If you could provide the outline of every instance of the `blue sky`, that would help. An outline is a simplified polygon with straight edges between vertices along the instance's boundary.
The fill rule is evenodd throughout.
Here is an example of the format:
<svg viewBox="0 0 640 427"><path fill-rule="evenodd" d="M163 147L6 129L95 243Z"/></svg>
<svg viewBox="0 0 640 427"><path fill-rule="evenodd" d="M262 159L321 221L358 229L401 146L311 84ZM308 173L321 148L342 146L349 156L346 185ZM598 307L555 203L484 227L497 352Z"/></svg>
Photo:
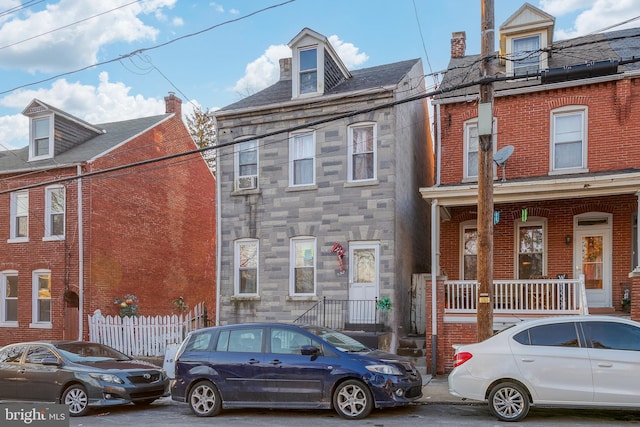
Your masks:
<svg viewBox="0 0 640 427"><path fill-rule="evenodd" d="M422 58L425 74L445 70L449 60L451 32L466 31L468 55L480 53L480 0L215 0L60 0L38 1L0 0L0 150L22 147L28 143L28 120L20 113L34 97L95 124L164 113L164 96L171 91L183 99L183 112L188 115L194 106L213 109L227 105L274 82L278 77L278 59L291 54L286 44L305 26L327 36L349 69L355 69L415 58ZM529 0L531 4L556 17L555 41L598 31L628 20L632 21L615 29L639 26L640 0ZM499 26L525 2L517 0L494 0L496 35ZM436 80L429 75L426 81L430 89Z"/></svg>

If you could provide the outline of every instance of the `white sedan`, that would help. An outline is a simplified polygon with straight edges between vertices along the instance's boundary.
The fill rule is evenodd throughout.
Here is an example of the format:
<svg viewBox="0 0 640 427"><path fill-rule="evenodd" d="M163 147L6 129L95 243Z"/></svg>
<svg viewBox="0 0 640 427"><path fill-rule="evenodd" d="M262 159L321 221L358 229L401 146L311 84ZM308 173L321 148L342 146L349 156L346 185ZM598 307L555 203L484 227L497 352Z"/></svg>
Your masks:
<svg viewBox="0 0 640 427"><path fill-rule="evenodd" d="M474 344L455 346L454 367L448 378L450 393L459 397L488 402L491 413L502 421L518 421L526 416L531 406L549 407L640 408L640 323L619 317L586 315L554 317L525 321L505 330L482 342Z"/></svg>

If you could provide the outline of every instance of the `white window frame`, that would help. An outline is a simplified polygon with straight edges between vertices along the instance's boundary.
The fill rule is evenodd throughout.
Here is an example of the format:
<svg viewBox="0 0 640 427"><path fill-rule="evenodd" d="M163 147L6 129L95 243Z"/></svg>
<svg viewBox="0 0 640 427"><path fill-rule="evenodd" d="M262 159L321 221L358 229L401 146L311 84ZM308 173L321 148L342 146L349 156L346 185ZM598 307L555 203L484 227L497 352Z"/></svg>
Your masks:
<svg viewBox="0 0 640 427"><path fill-rule="evenodd" d="M235 242L234 255L234 295L242 297L253 296L258 296L260 291L259 286L259 272L260 268L259 259L259 239L240 239ZM255 293L241 292L240 286L241 280L241 271L252 269L242 265L241 260L241 246L255 245L255 271L256 291Z"/></svg>
<svg viewBox="0 0 640 427"><path fill-rule="evenodd" d="M549 44L547 30L542 31L534 31L515 34L507 37L506 44L506 74L515 78L526 77L526 75L520 75L516 74L517 67L515 66L518 53L514 51L514 41L521 40L531 37L536 36L539 38L539 46L540 52L538 56L538 71L548 68L548 54L545 49Z"/></svg>
<svg viewBox="0 0 640 427"><path fill-rule="evenodd" d="M9 243L22 242L29 242L29 191L17 191L10 194L10 237L8 241ZM26 236L18 236L17 228L18 222L18 218L22 218L25 217L27 230Z"/></svg>
<svg viewBox="0 0 640 427"><path fill-rule="evenodd" d="M234 174L236 178L235 181L235 190L253 189L257 188L259 171L259 140L255 139L234 144ZM241 153L244 151L248 152L251 151L255 151L255 168L256 166L255 174L242 174ZM244 179L252 180L252 185L247 186L240 185L240 180Z"/></svg>
<svg viewBox="0 0 640 427"><path fill-rule="evenodd" d="M348 181L353 182L372 181L377 180L377 124L374 122L364 122L352 124L348 128ZM372 168L373 176L368 178L358 179L354 177L355 172L354 163L356 155L368 154L369 152L372 156ZM373 142L371 147L371 151L358 151L355 150L354 131L367 128L372 128L372 134ZM358 143L359 147L362 143Z"/></svg>
<svg viewBox="0 0 640 427"><path fill-rule="evenodd" d="M14 327L18 327L18 321L16 315L16 320L7 320L7 304L8 300L15 301L16 307L18 304L18 295L10 295L7 293L8 281L8 277L13 277L18 278L18 271L14 270L7 270L0 272L0 287L1 285L0 294L0 326L7 327L5 326ZM17 316L19 313L19 311L17 311Z"/></svg>
<svg viewBox="0 0 640 427"><path fill-rule="evenodd" d="M317 242L315 237L307 236L299 236L290 239L290 296L315 296L317 291ZM296 272L297 268L312 268L313 292L296 292L295 286ZM296 265L297 260L296 251L298 247L303 245L310 246L312 259L311 261L312 265Z"/></svg>
<svg viewBox="0 0 640 427"><path fill-rule="evenodd" d="M478 117L471 119L464 122L464 138L463 181L474 182L478 180L478 170L475 175L471 175L469 169L470 166L469 161L469 157L474 153L477 158L480 147L480 136L476 135L477 141L476 150L470 153L470 141L472 129L476 129L476 134L477 134L478 124ZM492 126L492 149L494 154L496 153L498 144L497 135L497 129L498 123L496 118L494 116ZM494 177L497 177L497 168L495 164L493 166L493 173ZM477 165L479 168L479 163Z"/></svg>
<svg viewBox="0 0 640 427"><path fill-rule="evenodd" d="M289 137L289 185L292 187L302 187L315 185L316 181L316 135L314 130L306 130L302 131L291 133ZM295 171L296 162L310 159L312 162L312 173L311 182L299 183L295 183ZM295 148L298 138L304 137L311 136L311 146L309 150L311 152L311 156L296 156L297 151Z"/></svg>
<svg viewBox="0 0 640 427"><path fill-rule="evenodd" d="M587 164L588 142L588 107L580 105L568 106L555 109L551 111L550 122L550 173L560 174L565 173L588 172ZM581 125L580 129L581 135L581 164L576 166L562 167L558 167L556 163L556 151L557 145L565 141L556 141L557 137L556 132L557 127L556 122L559 118L579 115L581 120Z"/></svg>
<svg viewBox="0 0 640 427"><path fill-rule="evenodd" d="M319 92L319 79L321 78L320 69L321 60L320 53L321 48L317 45L303 47L297 50L298 60L298 68L296 71L296 76L298 92L299 96L305 96L314 95ZM308 52L311 51L315 51L316 55L316 68L302 69L302 63L301 56L304 52ZM303 91L302 78L303 74L315 74L316 79L316 83L315 90L311 90L306 92Z"/></svg>
<svg viewBox="0 0 640 427"><path fill-rule="evenodd" d="M465 275L465 238L464 238L466 230L475 230L477 235L478 228L476 220L471 220L460 223L460 276L461 280L466 280ZM468 280L477 280L477 271L478 263L477 259L478 253L478 240L476 237L476 277Z"/></svg>
<svg viewBox="0 0 640 427"><path fill-rule="evenodd" d="M540 227L542 230L542 237L543 241L541 275L545 275L547 270L547 255L548 251L547 249L548 245L547 240L547 222L546 218L536 217L530 217L524 222L518 219L515 223L515 249L514 247L515 255L514 269L515 268L514 276L518 280L520 280L520 254L521 256L520 247L520 229L526 227ZM535 254L540 252L531 252Z"/></svg>
<svg viewBox="0 0 640 427"><path fill-rule="evenodd" d="M34 117L30 119L30 136L29 157L29 161L33 161L52 158L54 154L54 117L51 113L50 115ZM48 120L48 135L37 139L36 130L36 126L44 120ZM48 146L47 153L45 154L38 155L37 150L37 145L38 139L44 140L45 138L48 139Z"/></svg>
<svg viewBox="0 0 640 427"><path fill-rule="evenodd" d="M52 278L50 270L41 269L32 271L32 323L30 323L30 328L42 328L46 329L52 327L53 307L51 295L52 291ZM49 295L48 297L40 295L40 277L47 277L49 281ZM39 313L40 305L44 301L49 301L49 319L40 319Z"/></svg>
<svg viewBox="0 0 640 427"><path fill-rule="evenodd" d="M64 240L66 228L66 190L64 186L52 186L45 188L45 219L44 229L45 231L43 240ZM62 234L53 234L52 223L54 215L62 215L62 225L63 227ZM53 211L52 197L54 193L60 191L62 194L62 201L63 205L61 211Z"/></svg>

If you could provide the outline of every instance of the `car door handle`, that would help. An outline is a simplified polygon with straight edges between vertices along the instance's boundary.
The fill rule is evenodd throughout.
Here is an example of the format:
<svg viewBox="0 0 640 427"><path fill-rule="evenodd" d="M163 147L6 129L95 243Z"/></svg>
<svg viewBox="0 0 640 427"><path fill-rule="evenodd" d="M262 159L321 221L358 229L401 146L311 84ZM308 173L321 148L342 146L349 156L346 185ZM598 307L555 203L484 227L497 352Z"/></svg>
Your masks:
<svg viewBox="0 0 640 427"><path fill-rule="evenodd" d="M597 367L602 367L609 368L613 366L613 364L609 363L605 363L601 362L597 364L599 366Z"/></svg>
<svg viewBox="0 0 640 427"><path fill-rule="evenodd" d="M530 363L535 361L534 359L524 358L520 360L523 362Z"/></svg>
<svg viewBox="0 0 640 427"><path fill-rule="evenodd" d="M26 369L22 368L18 370L19 375L20 374L24 374L26 371Z"/></svg>
<svg viewBox="0 0 640 427"><path fill-rule="evenodd" d="M271 361L270 360L269 364L274 365L279 365L283 362L279 361L281 360L275 359Z"/></svg>
<svg viewBox="0 0 640 427"><path fill-rule="evenodd" d="M258 364L259 362L259 360L254 358L250 359L249 359L248 363L251 364Z"/></svg>

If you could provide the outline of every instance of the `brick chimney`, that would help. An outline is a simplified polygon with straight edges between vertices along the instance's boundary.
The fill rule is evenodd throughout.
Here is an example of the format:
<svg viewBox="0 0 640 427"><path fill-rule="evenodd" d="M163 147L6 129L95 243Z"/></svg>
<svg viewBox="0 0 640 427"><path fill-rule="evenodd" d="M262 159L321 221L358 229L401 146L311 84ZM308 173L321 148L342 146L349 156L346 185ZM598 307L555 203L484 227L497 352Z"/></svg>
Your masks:
<svg viewBox="0 0 640 427"><path fill-rule="evenodd" d="M451 42L451 58L461 58L465 56L466 50L466 34L463 30L462 32L453 32Z"/></svg>
<svg viewBox="0 0 640 427"><path fill-rule="evenodd" d="M292 58L282 58L279 60L280 68L280 80L291 80L292 78Z"/></svg>
<svg viewBox="0 0 640 427"><path fill-rule="evenodd" d="M169 95L164 97L166 108L166 113L175 113L178 118L182 119L181 108L182 100L175 96L174 92L169 92Z"/></svg>

